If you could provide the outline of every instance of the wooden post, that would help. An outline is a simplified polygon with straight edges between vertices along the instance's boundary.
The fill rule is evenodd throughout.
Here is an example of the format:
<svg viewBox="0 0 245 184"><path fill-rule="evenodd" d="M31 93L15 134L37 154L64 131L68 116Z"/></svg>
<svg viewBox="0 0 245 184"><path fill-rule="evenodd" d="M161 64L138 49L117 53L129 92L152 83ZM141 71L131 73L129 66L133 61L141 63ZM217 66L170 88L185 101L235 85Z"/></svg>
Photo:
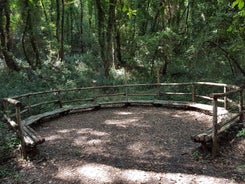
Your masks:
<svg viewBox="0 0 245 184"><path fill-rule="evenodd" d="M6 114L7 108L7 103L4 99L2 100L3 106L3 113Z"/></svg>
<svg viewBox="0 0 245 184"><path fill-rule="evenodd" d="M224 99L224 109L227 109L227 96L225 94ZM227 91L227 87L225 85L224 87L224 93L228 92Z"/></svg>
<svg viewBox="0 0 245 184"><path fill-rule="evenodd" d="M160 68L161 67L157 68L157 99L160 100Z"/></svg>
<svg viewBox="0 0 245 184"><path fill-rule="evenodd" d="M128 87L127 86L128 82L127 71L127 67L124 68L125 80L125 92L126 102L128 102Z"/></svg>
<svg viewBox="0 0 245 184"><path fill-rule="evenodd" d="M30 115L32 115L31 109L30 96L29 94L27 97L28 109L29 116Z"/></svg>
<svg viewBox="0 0 245 184"><path fill-rule="evenodd" d="M62 102L61 98L62 100L61 95L61 91L58 91L58 99L60 108L62 108L63 107Z"/></svg>
<svg viewBox="0 0 245 184"><path fill-rule="evenodd" d="M161 87L160 89L161 85L159 82L157 85L157 99L160 100L160 91Z"/></svg>
<svg viewBox="0 0 245 184"><path fill-rule="evenodd" d="M16 121L18 125L19 129L19 134L21 141L21 154L24 159L27 159L26 145L24 140L24 136L23 129L21 121L20 109L21 103L17 103L16 106Z"/></svg>
<svg viewBox="0 0 245 184"><path fill-rule="evenodd" d="M239 120L241 123L244 119L244 114L240 112L244 111L243 110L243 89L242 89L239 94L239 113L241 113L240 116Z"/></svg>
<svg viewBox="0 0 245 184"><path fill-rule="evenodd" d="M212 138L213 143L212 148L212 154L213 158L217 156L219 148L218 142L217 131L217 117L218 111L217 113L218 106L217 108L218 102L217 97L214 96L213 99L213 123Z"/></svg>
<svg viewBox="0 0 245 184"><path fill-rule="evenodd" d="M195 84L192 84L192 102L195 102L195 94L196 96L195 91Z"/></svg>
<svg viewBox="0 0 245 184"><path fill-rule="evenodd" d="M92 93L93 97L91 98L93 98L92 102L94 103L92 104L96 104L97 97L96 96L96 89L92 89ZM96 80L92 80L92 87L96 87L96 83L97 81Z"/></svg>
<svg viewBox="0 0 245 184"><path fill-rule="evenodd" d="M157 71L157 82L159 85L160 81L160 68L158 66Z"/></svg>

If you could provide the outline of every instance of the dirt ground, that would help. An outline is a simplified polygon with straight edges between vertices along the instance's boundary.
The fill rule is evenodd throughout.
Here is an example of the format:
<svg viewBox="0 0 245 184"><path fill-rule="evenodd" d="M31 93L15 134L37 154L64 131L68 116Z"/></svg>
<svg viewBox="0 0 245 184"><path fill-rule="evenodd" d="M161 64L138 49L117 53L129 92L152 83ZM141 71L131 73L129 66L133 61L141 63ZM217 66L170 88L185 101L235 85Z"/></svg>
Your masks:
<svg viewBox="0 0 245 184"><path fill-rule="evenodd" d="M178 110L153 107L129 107L127 108L111 108L73 114L62 117L48 122L44 122L34 127L39 134L44 137L46 141L42 144L38 146L38 152L27 162L20 160L16 160L15 164L18 163L16 167L19 173L18 179L3 178L1 183L24 183L28 184L45 183L70 183L93 184L116 183L169 184L192 184L201 183L205 184L218 183L226 184L237 183L243 183L245 178L245 138L228 140L228 136L221 147L221 153L219 157L211 160L210 153L198 150L199 144L191 141L190 136L202 132L211 126L211 117L199 112Z"/></svg>

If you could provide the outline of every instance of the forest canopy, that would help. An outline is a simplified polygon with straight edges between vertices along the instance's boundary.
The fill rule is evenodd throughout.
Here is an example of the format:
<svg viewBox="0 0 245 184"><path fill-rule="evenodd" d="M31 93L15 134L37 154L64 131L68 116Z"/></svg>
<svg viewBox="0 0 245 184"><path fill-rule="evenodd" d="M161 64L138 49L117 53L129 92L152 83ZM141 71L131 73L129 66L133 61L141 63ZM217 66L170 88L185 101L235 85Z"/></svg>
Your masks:
<svg viewBox="0 0 245 184"><path fill-rule="evenodd" d="M235 83L240 84L245 83L245 11L244 0L212 0L208 1L198 0L103 0L0 0L0 55L1 79L10 86L24 86L29 89L35 83L36 88L50 88L93 85L94 80L97 84L122 82L125 72L131 81L144 82L195 81L200 80Z"/></svg>

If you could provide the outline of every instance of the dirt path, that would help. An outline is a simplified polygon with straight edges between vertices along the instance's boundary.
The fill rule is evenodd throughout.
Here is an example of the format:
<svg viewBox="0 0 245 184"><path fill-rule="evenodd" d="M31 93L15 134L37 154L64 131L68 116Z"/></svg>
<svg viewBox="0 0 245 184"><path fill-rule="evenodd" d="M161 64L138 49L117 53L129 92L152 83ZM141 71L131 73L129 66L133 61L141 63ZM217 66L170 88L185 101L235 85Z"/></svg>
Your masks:
<svg viewBox="0 0 245 184"><path fill-rule="evenodd" d="M240 165L245 164L244 156L239 147L235 158L227 158L232 155L227 154L215 160L206 158L195 150L199 145L191 141L190 136L210 127L211 117L198 112L166 109L162 108L149 107L145 108L141 107L128 107L130 108L107 109L70 115L51 121L43 123L35 128L39 134L45 138L46 142L39 146L39 153L32 162L22 163L20 173L23 183L92 183L96 184L103 183L157 183L172 184L187 183L191 184L200 183L236 183L235 180L239 181L243 181L242 175L237 169Z"/></svg>

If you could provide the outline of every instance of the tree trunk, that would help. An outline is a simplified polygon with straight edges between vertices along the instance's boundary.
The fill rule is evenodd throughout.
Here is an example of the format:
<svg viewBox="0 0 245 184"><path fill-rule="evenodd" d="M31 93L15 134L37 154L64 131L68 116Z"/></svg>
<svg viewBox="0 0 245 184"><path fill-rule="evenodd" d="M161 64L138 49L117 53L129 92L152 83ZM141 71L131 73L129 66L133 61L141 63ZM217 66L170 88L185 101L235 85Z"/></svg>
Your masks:
<svg viewBox="0 0 245 184"><path fill-rule="evenodd" d="M222 51L225 57L226 57L230 64L231 63L232 63L238 72L239 71L245 78L245 69L243 69L243 68L236 59L236 58L231 55L228 51L224 49L216 43L212 41L208 41L208 42L210 45L211 46L216 47ZM229 66L231 66L231 70L233 73L232 65Z"/></svg>
<svg viewBox="0 0 245 184"><path fill-rule="evenodd" d="M105 42L104 25L104 12L102 8L102 5L100 0L96 0L97 11L98 27L97 26L98 32L98 39L100 47L101 58L104 64L105 62ZM105 70L105 76L106 74L106 68Z"/></svg>
<svg viewBox="0 0 245 184"><path fill-rule="evenodd" d="M61 38L60 43L59 58L62 62L64 58L64 13L65 15L64 8L64 0L61 0L62 4L61 13Z"/></svg>
<svg viewBox="0 0 245 184"><path fill-rule="evenodd" d="M113 46L112 48L113 42L112 40L113 36L113 30L115 23L115 12L116 0L110 0L109 4L109 14L107 27L106 38L106 58L104 62L105 72L105 76L108 77L109 77L109 72L113 63L113 50L112 52Z"/></svg>
<svg viewBox="0 0 245 184"><path fill-rule="evenodd" d="M25 0L24 3L24 9L22 13L22 17L24 18L25 16L25 27L23 32L22 41L22 47L27 61L31 68L35 70L38 66L40 69L41 65L41 62L38 47L36 41L36 39L33 26L33 22L31 18L31 14L32 15L34 11L31 9L29 0ZM29 52L31 51L26 49L26 43L27 43L29 42L33 52L31 52ZM28 33L29 37L25 37ZM33 54L31 58L30 55L30 54L32 53ZM35 59L35 63L34 61Z"/></svg>
<svg viewBox="0 0 245 184"><path fill-rule="evenodd" d="M20 69L15 60L11 51L11 41L10 32L10 15L9 4L8 0L0 0L0 5L1 3L0 10L0 33L1 49L7 66L10 70L19 71ZM5 31L4 28L4 24L5 26ZM5 20L4 22L4 18L5 16Z"/></svg>
<svg viewBox="0 0 245 184"><path fill-rule="evenodd" d="M126 63L123 61L121 51L121 38L120 33L118 29L119 28L116 28L116 32L115 41L116 42L115 45L115 55L116 57L115 58L119 61L115 63L116 70L119 66L119 65L124 66L126 66Z"/></svg>
<svg viewBox="0 0 245 184"><path fill-rule="evenodd" d="M81 52L84 53L83 37L83 21L84 13L83 15L84 10L83 12L84 7L83 2L84 1L80 0L80 44Z"/></svg>
<svg viewBox="0 0 245 184"><path fill-rule="evenodd" d="M155 15L153 21L151 28L151 32L154 32L158 29L156 27L158 18L159 18L161 11L161 9L164 5L164 0L159 0L159 6ZM163 25L164 25L164 19L163 21ZM163 29L164 29L165 26L163 26Z"/></svg>
<svg viewBox="0 0 245 184"><path fill-rule="evenodd" d="M58 43L59 46L60 38L59 30L60 28L60 5L59 0L56 0L56 35L55 36Z"/></svg>

